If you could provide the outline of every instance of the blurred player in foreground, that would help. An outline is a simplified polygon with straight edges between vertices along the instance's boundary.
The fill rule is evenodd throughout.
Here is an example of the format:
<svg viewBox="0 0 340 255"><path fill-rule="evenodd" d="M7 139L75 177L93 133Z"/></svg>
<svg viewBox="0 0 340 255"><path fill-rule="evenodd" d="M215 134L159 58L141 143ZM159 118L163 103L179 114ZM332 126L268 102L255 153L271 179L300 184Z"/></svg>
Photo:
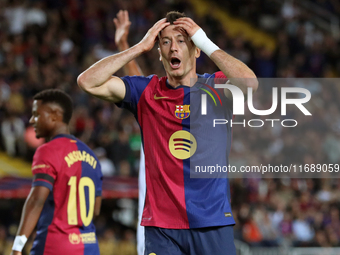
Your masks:
<svg viewBox="0 0 340 255"><path fill-rule="evenodd" d="M33 179L32 187L24 206L18 231L12 249L12 255L20 255L27 239L37 225L37 231L30 255L56 254L89 255L100 255L92 217L99 215L101 203L102 181L102 175L99 162L92 150L82 142L70 134L68 125L72 115L72 102L70 97L60 90L48 89L35 95L32 110L32 116L29 123L34 127L37 138L45 137L48 142L38 148L34 156L32 165Z"/></svg>
<svg viewBox="0 0 340 255"><path fill-rule="evenodd" d="M208 38L204 32L193 20L178 12L171 12L153 26L139 43L125 51L102 59L83 72L78 78L78 85L87 92L99 98L113 102L133 112L141 128L145 156L146 192L142 223L145 228L145 254L170 255L184 254L205 255L236 254L233 232L234 221L231 210L229 182L227 178L191 178L190 165L220 165L227 166L231 143L231 127L226 125L216 128L215 132L210 132L213 119L232 119L231 93L227 90L221 93L211 89L204 84L218 78L227 78L245 94L249 87L256 91L258 84L255 75L246 65L220 49ZM132 60L152 49L158 38L160 58L168 76L159 78L155 75L147 76L128 76L120 78L112 75ZM200 56L201 50L208 55L221 71L213 74L196 75L196 59ZM207 109L210 114L200 119L200 102L203 94L206 95L206 91L219 94L223 107L216 109L213 100L207 100Z"/></svg>
<svg viewBox="0 0 340 255"><path fill-rule="evenodd" d="M144 227L140 225L144 206L146 189L145 176L145 163L144 156L143 147L141 147L140 159L139 172L139 183L138 187L139 191L138 208L138 214L137 237L137 251L138 255L144 255ZM127 40L131 23L129 19L128 11L120 10L117 15L117 18L114 19L114 23L116 28L115 37L115 42L120 52L129 48L128 40ZM139 76L143 75L139 66L135 59L126 64L123 68L126 75L132 76L134 75Z"/></svg>

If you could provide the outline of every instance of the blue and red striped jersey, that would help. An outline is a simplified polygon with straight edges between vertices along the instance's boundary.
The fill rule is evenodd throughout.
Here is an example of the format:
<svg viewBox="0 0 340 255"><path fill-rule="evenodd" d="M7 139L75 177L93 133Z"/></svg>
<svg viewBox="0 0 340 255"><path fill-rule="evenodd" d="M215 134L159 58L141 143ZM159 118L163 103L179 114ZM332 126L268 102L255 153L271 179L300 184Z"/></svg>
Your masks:
<svg viewBox="0 0 340 255"><path fill-rule="evenodd" d="M205 82L197 82L191 87L182 85L174 88L167 83L167 77L158 78L155 74L147 77L131 76L122 77L126 87L126 94L124 100L116 105L129 109L135 116L140 126L145 155L146 184L147 188L142 221L142 226L153 226L174 229L183 229L230 225L235 224L232 214L230 203L230 190L228 178L194 178L191 174L195 170L195 166L214 165L227 166L231 143L231 128L227 125L220 125L212 130L213 119L232 119L232 105L230 100L224 96L223 91L217 91L207 84L213 82L217 78L226 78L221 71L214 74L199 75L199 81L204 80ZM209 96L207 102L207 116L201 116L201 95L208 92L216 94L223 107L215 107L214 101Z"/></svg>
<svg viewBox="0 0 340 255"><path fill-rule="evenodd" d="M37 225L37 234L32 247L31 255L54 254L94 255L99 254L98 244L95 232L95 227L92 220L94 214L95 196L101 196L102 188L102 177L101 168L98 160L90 148L78 139L71 135L62 134L55 137L52 140L38 148L34 156L32 165L33 179L32 186L43 186L50 189L50 193L46 201Z"/></svg>

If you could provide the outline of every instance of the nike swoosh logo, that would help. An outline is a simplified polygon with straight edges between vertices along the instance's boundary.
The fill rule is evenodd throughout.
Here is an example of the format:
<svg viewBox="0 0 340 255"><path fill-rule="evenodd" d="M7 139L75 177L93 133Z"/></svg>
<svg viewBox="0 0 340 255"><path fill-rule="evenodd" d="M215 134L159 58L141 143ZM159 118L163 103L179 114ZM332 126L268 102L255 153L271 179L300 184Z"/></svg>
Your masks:
<svg viewBox="0 0 340 255"><path fill-rule="evenodd" d="M154 97L155 100L168 98L170 97L157 97L156 93L154 96Z"/></svg>

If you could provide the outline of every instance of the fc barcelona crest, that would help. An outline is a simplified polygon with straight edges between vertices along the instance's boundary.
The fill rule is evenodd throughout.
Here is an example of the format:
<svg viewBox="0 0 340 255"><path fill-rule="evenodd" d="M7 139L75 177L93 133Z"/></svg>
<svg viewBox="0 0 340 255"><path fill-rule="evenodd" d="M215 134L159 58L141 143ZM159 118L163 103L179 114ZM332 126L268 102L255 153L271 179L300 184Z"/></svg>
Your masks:
<svg viewBox="0 0 340 255"><path fill-rule="evenodd" d="M176 105L175 116L179 119L185 119L189 117L190 115L190 105Z"/></svg>

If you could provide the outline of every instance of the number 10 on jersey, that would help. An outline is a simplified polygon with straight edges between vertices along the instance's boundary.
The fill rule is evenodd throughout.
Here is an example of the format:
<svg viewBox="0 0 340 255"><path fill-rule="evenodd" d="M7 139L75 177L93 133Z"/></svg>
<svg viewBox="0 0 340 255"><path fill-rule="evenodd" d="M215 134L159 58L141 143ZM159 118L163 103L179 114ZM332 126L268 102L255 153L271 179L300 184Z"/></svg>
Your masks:
<svg viewBox="0 0 340 255"><path fill-rule="evenodd" d="M91 178L87 177L82 177L79 182L78 188L79 198L80 216L84 226L88 226L91 222L93 217L95 201L95 187L94 183ZM69 180L68 185L70 187L68 203L67 207L68 225L78 225L77 208L77 176L72 176ZM88 211L87 213L86 204L85 187L89 188L88 189L88 196L89 202Z"/></svg>

